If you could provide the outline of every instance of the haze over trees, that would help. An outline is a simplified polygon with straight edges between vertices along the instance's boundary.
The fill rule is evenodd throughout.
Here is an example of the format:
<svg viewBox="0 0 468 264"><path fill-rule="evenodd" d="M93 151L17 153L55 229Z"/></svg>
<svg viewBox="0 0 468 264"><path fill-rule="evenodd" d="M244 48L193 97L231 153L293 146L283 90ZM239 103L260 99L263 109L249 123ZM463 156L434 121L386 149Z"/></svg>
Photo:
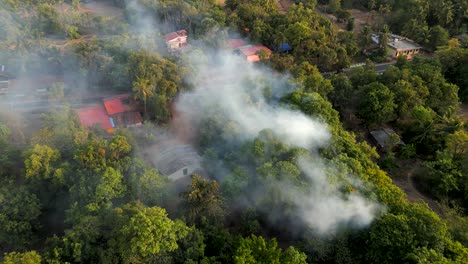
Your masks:
<svg viewBox="0 0 468 264"><path fill-rule="evenodd" d="M40 75L60 75L65 81L52 84L47 113L34 114L34 121L40 120L40 128L29 131L11 111L0 111L0 263L334 263L468 263L468 135L466 122L458 115L459 104L468 100L467 40L449 39L466 31L466 1L451 0L371 1L318 1L342 19L351 20L344 8L358 6L379 13L385 20L380 29L414 38L434 54L408 60L402 58L378 75L372 62L335 74L320 74L349 67L370 43L371 26L365 26L360 33L339 29L315 10L317 1L298 1L285 13L279 12L275 0L226 0L224 7L214 1L161 0L97 1L122 10L122 16L102 16L84 11L83 1L36 0L32 1L7 0L0 3L0 64L5 64L12 79ZM149 163L141 150L161 138L149 124L165 127L181 113L174 112L175 104L185 103L186 108L201 98L200 108L189 108L196 118L192 145L202 156L202 170L181 185L172 181ZM98 128L84 128L74 109L79 102L73 95L82 91L93 93L131 93L142 105L146 127L118 129L111 135ZM276 52L268 60L232 70L236 59L225 61L222 49L227 38L240 35L253 43L266 45ZM436 213L424 202L409 202L403 190L395 185L389 175L397 164L416 161L419 165L418 188L446 206ZM367 142L362 132L382 127L393 127L406 144L398 151L391 147L378 151ZM166 52L163 34L185 28L191 39L191 50L179 57ZM317 133L323 128L327 133L313 144L292 143L289 132L296 136L308 130L300 126L282 128L292 117L312 122ZM268 128L247 131L237 116L247 112L252 121L267 115ZM206 97L199 97L198 77L202 73L212 73L203 80L211 90ZM279 52L279 44L288 43L292 49L288 52ZM226 91L224 99L217 101L209 96ZM0 97L0 108L14 107ZM225 110L239 102L238 113ZM315 213L333 211L328 216Z"/></svg>

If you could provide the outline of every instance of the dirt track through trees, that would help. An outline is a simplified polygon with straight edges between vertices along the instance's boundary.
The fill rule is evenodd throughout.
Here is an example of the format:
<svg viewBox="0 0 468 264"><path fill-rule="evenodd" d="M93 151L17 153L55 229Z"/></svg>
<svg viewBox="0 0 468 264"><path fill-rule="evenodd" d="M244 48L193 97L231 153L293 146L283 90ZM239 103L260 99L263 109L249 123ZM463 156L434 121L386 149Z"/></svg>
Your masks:
<svg viewBox="0 0 468 264"><path fill-rule="evenodd" d="M399 168L389 171L394 184L396 185L404 191L407 197L410 202L418 202L423 201L429 205L432 210L440 215L441 211L439 206L437 202L433 199L418 191L414 184L414 180L415 173L423 166L420 160L412 159L414 160L407 160L399 162Z"/></svg>

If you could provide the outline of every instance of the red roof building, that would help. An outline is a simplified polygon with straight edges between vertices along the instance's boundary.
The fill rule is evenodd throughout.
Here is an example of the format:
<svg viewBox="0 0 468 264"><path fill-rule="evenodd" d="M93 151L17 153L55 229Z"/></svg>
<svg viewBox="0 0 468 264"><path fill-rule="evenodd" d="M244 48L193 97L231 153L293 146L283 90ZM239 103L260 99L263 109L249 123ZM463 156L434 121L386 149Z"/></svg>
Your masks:
<svg viewBox="0 0 468 264"><path fill-rule="evenodd" d="M105 109L102 105L92 105L94 106L89 106L78 110L78 114L81 124L82 124L87 127L91 127L97 124L98 125L103 129L110 133L113 132L114 128L111 119L107 114L106 110Z"/></svg>
<svg viewBox="0 0 468 264"><path fill-rule="evenodd" d="M123 95L119 95L103 99L103 103L108 115L112 115L125 112L133 111L136 109L135 108L130 99L131 95L129 94L121 94Z"/></svg>
<svg viewBox="0 0 468 264"><path fill-rule="evenodd" d="M122 94L103 99L103 105L93 105L78 109L78 114L81 122L85 127L90 127L96 124L99 124L101 128L112 134L115 127L128 127L138 125L144 123L137 104L133 99L130 94Z"/></svg>
<svg viewBox="0 0 468 264"><path fill-rule="evenodd" d="M258 53L263 50L268 58L272 53L271 50L264 46L258 45L246 45L241 47L237 48L235 52L242 55L246 58L247 61L252 62L257 62L261 60L261 59Z"/></svg>
<svg viewBox="0 0 468 264"><path fill-rule="evenodd" d="M247 42L241 39L229 39L228 38L227 43L228 48L232 49L236 49L241 47L247 45Z"/></svg>
<svg viewBox="0 0 468 264"><path fill-rule="evenodd" d="M185 30L180 30L178 31L169 33L164 36L165 41L169 51L180 49L185 47L187 43L187 31Z"/></svg>

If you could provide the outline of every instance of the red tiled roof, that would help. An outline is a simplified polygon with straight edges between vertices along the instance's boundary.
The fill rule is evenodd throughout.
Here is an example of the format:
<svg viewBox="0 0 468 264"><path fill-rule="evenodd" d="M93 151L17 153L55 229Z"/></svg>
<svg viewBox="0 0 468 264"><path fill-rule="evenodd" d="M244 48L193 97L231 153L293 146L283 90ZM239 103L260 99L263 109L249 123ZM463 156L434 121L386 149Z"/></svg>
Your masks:
<svg viewBox="0 0 468 264"><path fill-rule="evenodd" d="M272 51L266 47L264 46L258 45L254 46L252 45L248 45L239 48L242 53L246 56L248 56L255 55L257 51L264 50L265 50L268 55L272 54Z"/></svg>
<svg viewBox="0 0 468 264"><path fill-rule="evenodd" d="M103 103L108 115L114 115L114 114L126 112L135 110L135 107L132 105L124 105L122 102L123 99L130 99L130 94L121 94L123 95L119 95L103 99Z"/></svg>
<svg viewBox="0 0 468 264"><path fill-rule="evenodd" d="M187 30L180 30L178 31L169 33L164 36L164 37L166 41L170 41L176 38L183 36L185 36L187 32L185 31Z"/></svg>
<svg viewBox="0 0 468 264"><path fill-rule="evenodd" d="M99 124L101 128L106 130L113 129L110 119L102 105L93 105L95 106L91 106L84 108L78 109L78 114L80 121L84 126L89 127L93 126L95 124Z"/></svg>
<svg viewBox="0 0 468 264"><path fill-rule="evenodd" d="M247 45L247 42L241 39L228 39L227 43L229 48L232 49L234 49Z"/></svg>

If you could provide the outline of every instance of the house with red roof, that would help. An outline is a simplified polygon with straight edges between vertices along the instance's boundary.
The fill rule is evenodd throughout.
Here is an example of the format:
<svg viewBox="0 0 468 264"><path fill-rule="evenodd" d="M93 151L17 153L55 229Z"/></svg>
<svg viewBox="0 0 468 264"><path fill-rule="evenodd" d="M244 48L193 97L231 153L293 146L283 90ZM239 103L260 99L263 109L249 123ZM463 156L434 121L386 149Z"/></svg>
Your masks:
<svg viewBox="0 0 468 264"><path fill-rule="evenodd" d="M234 51L235 53L244 57L247 61L252 62L257 62L263 59L264 58L269 58L269 57L272 53L272 51L266 47L261 45L246 45L236 48ZM262 52L264 57L262 59Z"/></svg>
<svg viewBox="0 0 468 264"><path fill-rule="evenodd" d="M171 51L179 50L187 46L187 38L188 38L186 30L180 30L178 31L172 32L165 35L164 37L168 50Z"/></svg>
<svg viewBox="0 0 468 264"><path fill-rule="evenodd" d="M129 127L143 124L143 120L137 103L130 94L122 94L103 99L103 104L107 113L112 119L116 127Z"/></svg>
<svg viewBox="0 0 468 264"><path fill-rule="evenodd" d="M248 44L247 42L242 39L236 39L232 38L227 40L227 46L228 48L233 50L239 48Z"/></svg>
<svg viewBox="0 0 468 264"><path fill-rule="evenodd" d="M116 127L128 127L140 125L144 122L140 112L140 108L130 94L122 94L102 99L102 104L87 106L77 110L79 118L82 124L87 127L91 127L97 125L109 133L112 133Z"/></svg>
<svg viewBox="0 0 468 264"><path fill-rule="evenodd" d="M108 116L106 111L103 105L99 104L97 105L93 105L78 109L77 111L80 121L83 126L88 127L98 126L109 133L113 133L115 125L112 120L110 116Z"/></svg>

